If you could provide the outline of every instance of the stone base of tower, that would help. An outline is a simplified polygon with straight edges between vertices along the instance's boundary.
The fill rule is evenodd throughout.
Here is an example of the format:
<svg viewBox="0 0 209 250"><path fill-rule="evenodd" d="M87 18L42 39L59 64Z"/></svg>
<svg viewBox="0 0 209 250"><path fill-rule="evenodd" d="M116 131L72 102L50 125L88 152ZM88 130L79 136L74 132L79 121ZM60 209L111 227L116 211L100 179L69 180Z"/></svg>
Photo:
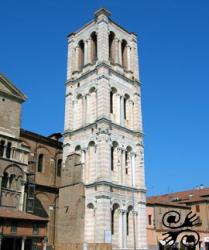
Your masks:
<svg viewBox="0 0 209 250"><path fill-rule="evenodd" d="M84 244L80 243L81 244L77 243L73 243L69 244L60 244L56 245L56 246L55 250L112 250L112 246L111 244L101 243L82 243Z"/></svg>

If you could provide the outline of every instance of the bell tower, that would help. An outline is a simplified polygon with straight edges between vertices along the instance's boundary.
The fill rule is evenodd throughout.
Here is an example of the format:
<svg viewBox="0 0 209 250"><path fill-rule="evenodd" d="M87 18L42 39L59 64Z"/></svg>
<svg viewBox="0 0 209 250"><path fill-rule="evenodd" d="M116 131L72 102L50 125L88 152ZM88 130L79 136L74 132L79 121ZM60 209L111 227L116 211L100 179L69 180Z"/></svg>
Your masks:
<svg viewBox="0 0 209 250"><path fill-rule="evenodd" d="M79 156L79 172L81 176L72 183L72 173L67 186L67 177L62 177L66 180L60 190L59 216L64 220L67 213L72 213L76 219L69 222L74 229L80 231L78 239L71 234L72 230L62 231L67 235L68 244L73 243L91 244L100 243L111 243L113 249L147 249L146 230L146 192L144 180L144 155L141 108L141 89L138 66L137 38L135 34L126 30L110 19L111 13L105 9L101 9L95 12L95 18L82 28L68 36L68 57L66 91L65 112L64 147L63 157L64 165L63 175L69 172L65 170L70 169L69 174L76 167L72 165L72 155L75 154L76 160ZM73 210L67 190L62 193L62 188L68 188L69 190L73 188L75 197L81 197L83 212L79 213ZM62 225L59 225L57 235L61 243ZM64 200L65 206L69 206L68 212L62 209ZM80 221L80 226L72 226ZM76 190L83 191L76 195ZM80 185L78 189L75 189L76 185Z"/></svg>

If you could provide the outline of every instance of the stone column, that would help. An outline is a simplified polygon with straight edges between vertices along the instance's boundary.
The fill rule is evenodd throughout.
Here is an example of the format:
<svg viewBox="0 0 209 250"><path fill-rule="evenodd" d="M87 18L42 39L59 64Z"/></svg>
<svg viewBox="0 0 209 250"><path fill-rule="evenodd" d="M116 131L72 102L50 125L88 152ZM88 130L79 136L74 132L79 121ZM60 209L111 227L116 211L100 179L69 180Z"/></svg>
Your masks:
<svg viewBox="0 0 209 250"><path fill-rule="evenodd" d="M43 241L43 250L46 250L47 248L47 238L45 237Z"/></svg>
<svg viewBox="0 0 209 250"><path fill-rule="evenodd" d="M8 146L4 145L3 156L3 158L6 158L6 151L7 147Z"/></svg>
<svg viewBox="0 0 209 250"><path fill-rule="evenodd" d="M76 65L75 69L76 71L80 71L80 66L79 53L79 48L80 50L79 46L76 46L75 51L76 51L75 55L76 53L75 57L76 61Z"/></svg>
<svg viewBox="0 0 209 250"><path fill-rule="evenodd" d="M112 111L115 111L115 121L113 121L120 124L121 119L120 115L121 111L120 100L120 94L117 93L116 96L116 106L115 110Z"/></svg>
<svg viewBox="0 0 209 250"><path fill-rule="evenodd" d="M133 152L131 155L131 162L132 176L132 185L134 188L136 184L136 180L135 182L136 179L136 175L135 177L136 172L135 167L135 155Z"/></svg>
<svg viewBox="0 0 209 250"><path fill-rule="evenodd" d="M115 55L114 62L117 64L119 64L119 39L115 37L114 39L115 45L115 50L114 57Z"/></svg>
<svg viewBox="0 0 209 250"><path fill-rule="evenodd" d="M127 211L125 210L123 210L123 238L122 236L123 242L123 248L126 248L127 246Z"/></svg>
<svg viewBox="0 0 209 250"><path fill-rule="evenodd" d="M86 122L86 110L85 99L85 95L83 95L82 98L82 124L83 126Z"/></svg>
<svg viewBox="0 0 209 250"><path fill-rule="evenodd" d="M146 225L147 227L146 220L146 206L145 199L144 197L144 202L139 203L138 206L138 214L136 224L138 225L137 232L136 241L136 245L137 249L147 249L147 238Z"/></svg>
<svg viewBox="0 0 209 250"><path fill-rule="evenodd" d="M122 236L123 232L123 216L122 211L123 210L119 209L119 248L122 249L123 245L123 234Z"/></svg>
<svg viewBox="0 0 209 250"><path fill-rule="evenodd" d="M131 69L131 47L127 45L127 70L130 71Z"/></svg>
<svg viewBox="0 0 209 250"><path fill-rule="evenodd" d="M121 44L121 40L118 40L118 62L121 66L122 64L122 51Z"/></svg>
<svg viewBox="0 0 209 250"><path fill-rule="evenodd" d="M90 37L88 40L88 63L92 63L92 40Z"/></svg>
<svg viewBox="0 0 209 250"><path fill-rule="evenodd" d="M19 203L19 210L22 211L23 211L24 200L25 186L25 180L22 180L21 183L21 193Z"/></svg>
<svg viewBox="0 0 209 250"><path fill-rule="evenodd" d="M87 39L84 43L84 64L85 66L88 62L88 43Z"/></svg>
<svg viewBox="0 0 209 250"><path fill-rule="evenodd" d="M73 102L73 129L77 128L76 127L77 117L77 101L76 98Z"/></svg>
<svg viewBox="0 0 209 250"><path fill-rule="evenodd" d="M25 250L25 239L27 238L23 237L22 239L21 250Z"/></svg>

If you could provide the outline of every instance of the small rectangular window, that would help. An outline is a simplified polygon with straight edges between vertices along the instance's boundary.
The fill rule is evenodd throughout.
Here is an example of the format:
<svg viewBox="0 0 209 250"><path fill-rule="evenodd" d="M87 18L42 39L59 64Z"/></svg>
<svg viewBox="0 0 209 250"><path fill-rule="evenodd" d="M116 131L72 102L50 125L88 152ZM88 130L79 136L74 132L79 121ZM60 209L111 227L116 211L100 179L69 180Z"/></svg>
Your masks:
<svg viewBox="0 0 209 250"><path fill-rule="evenodd" d="M200 213L198 212L200 212L200 208L199 205L196 205L196 212Z"/></svg>
<svg viewBox="0 0 209 250"><path fill-rule="evenodd" d="M16 234L17 230L17 225L16 224L12 224L11 227L11 233Z"/></svg>
<svg viewBox="0 0 209 250"><path fill-rule="evenodd" d="M148 224L151 225L152 225L152 215L148 215Z"/></svg>
<svg viewBox="0 0 209 250"><path fill-rule="evenodd" d="M38 233L39 235L39 228L37 224L34 224L33 227L33 234L37 235Z"/></svg>

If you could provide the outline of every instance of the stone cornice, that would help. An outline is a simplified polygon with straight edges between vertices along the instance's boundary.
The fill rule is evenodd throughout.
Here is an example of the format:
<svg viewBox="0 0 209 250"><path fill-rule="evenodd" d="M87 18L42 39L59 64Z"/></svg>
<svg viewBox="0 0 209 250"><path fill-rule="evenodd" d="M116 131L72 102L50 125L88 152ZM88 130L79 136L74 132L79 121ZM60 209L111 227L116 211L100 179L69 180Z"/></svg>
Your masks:
<svg viewBox="0 0 209 250"><path fill-rule="evenodd" d="M64 136L69 135L70 135L70 136L75 134L78 133L83 130L88 129L95 126L97 124L103 122L107 123L108 125L119 129L127 132L128 133L135 135L139 135L139 136L143 137L143 132L141 131L132 130L128 128L122 126L118 124L112 122L109 118L105 117L100 117L102 118L98 118L94 123L88 124L85 125L77 129L72 131L71 129L71 131L67 130L64 131Z"/></svg>
<svg viewBox="0 0 209 250"><path fill-rule="evenodd" d="M98 180L94 182L89 184L85 184L85 187L89 188L94 187L99 185L103 185L118 189L134 192L139 192L146 193L146 189L142 189L128 186L116 184L108 181L100 180L102 181Z"/></svg>
<svg viewBox="0 0 209 250"><path fill-rule="evenodd" d="M99 63L95 65L95 68L87 72L86 72L80 76L76 79L71 79L66 82L66 85L72 84L76 82L78 82L84 79L94 72L96 72L98 68L103 67L107 68L112 73L116 75L121 78L127 82L131 83L132 85L137 84L140 86L141 84L140 80L134 79L133 80L129 78L115 70L110 66L108 62L103 61L101 62L97 62ZM105 77L109 78L109 75L105 76ZM100 75L99 77L101 77Z"/></svg>

